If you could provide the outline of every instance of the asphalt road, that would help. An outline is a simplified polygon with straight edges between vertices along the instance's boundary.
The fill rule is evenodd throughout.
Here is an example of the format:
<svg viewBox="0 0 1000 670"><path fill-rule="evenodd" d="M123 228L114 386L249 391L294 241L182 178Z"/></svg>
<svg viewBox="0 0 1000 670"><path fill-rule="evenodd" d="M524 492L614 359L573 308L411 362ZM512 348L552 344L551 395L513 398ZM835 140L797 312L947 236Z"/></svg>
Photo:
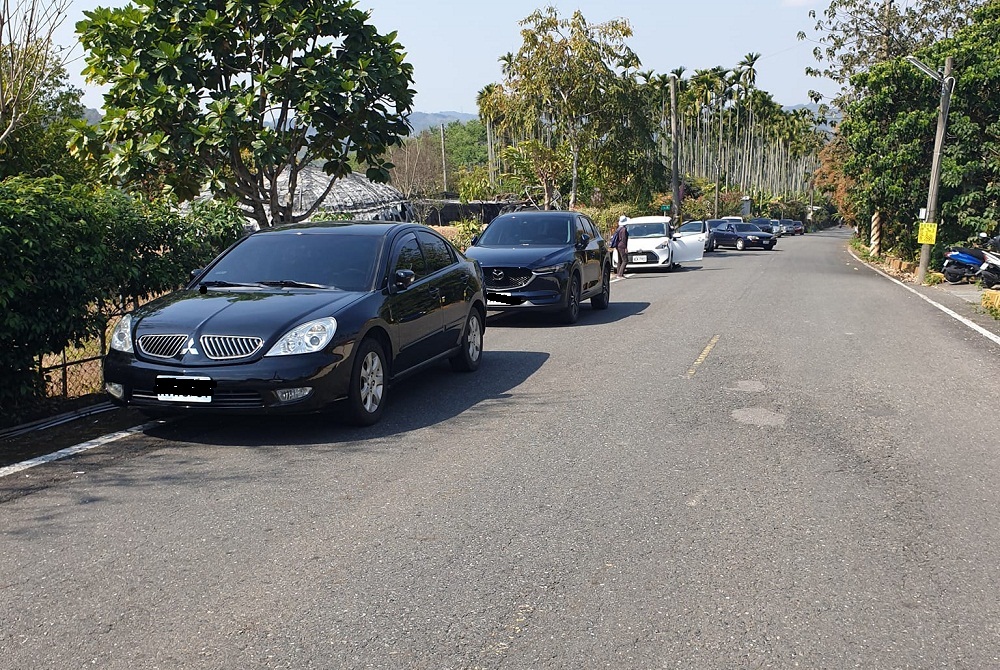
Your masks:
<svg viewBox="0 0 1000 670"><path fill-rule="evenodd" d="M552 326L543 318L516 315L490 318L483 367L474 375L453 374L445 366L397 387L383 423L365 431L326 418L189 420L163 425L75 457L0 479L0 666L7 668L867 668L1000 668L1000 462L995 417L1000 398L999 347L851 258L845 233L835 231L780 241L776 251L721 252L672 274L637 274L614 284L609 311L584 311L577 326Z"/></svg>

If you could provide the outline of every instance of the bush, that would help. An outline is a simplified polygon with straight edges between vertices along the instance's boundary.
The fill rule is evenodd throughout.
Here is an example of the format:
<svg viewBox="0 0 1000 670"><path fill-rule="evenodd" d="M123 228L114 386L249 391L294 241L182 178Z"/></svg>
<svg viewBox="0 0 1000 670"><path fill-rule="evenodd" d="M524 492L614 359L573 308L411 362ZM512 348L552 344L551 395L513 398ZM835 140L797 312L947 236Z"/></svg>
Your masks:
<svg viewBox="0 0 1000 670"><path fill-rule="evenodd" d="M641 215L637 210L636 206L628 203L618 203L599 208L593 207L581 207L577 209L592 220L606 239L610 239L610 236L621 216L627 216L629 217Z"/></svg>
<svg viewBox="0 0 1000 670"><path fill-rule="evenodd" d="M452 233L449 237L450 241L460 250L464 252L472 244L472 239L481 233L482 228L482 224L479 220L473 219L466 219L455 222L452 227Z"/></svg>
<svg viewBox="0 0 1000 670"><path fill-rule="evenodd" d="M15 176L0 183L0 295L0 340L8 344L0 350L0 423L12 423L44 395L44 383L37 369L37 357L102 334L110 316L123 310L126 304L183 285L191 269L205 265L222 249L242 235L243 219L233 208L223 204L202 205L186 216L166 205L145 203L115 190L93 191L79 185L69 186L59 177L36 179Z"/></svg>

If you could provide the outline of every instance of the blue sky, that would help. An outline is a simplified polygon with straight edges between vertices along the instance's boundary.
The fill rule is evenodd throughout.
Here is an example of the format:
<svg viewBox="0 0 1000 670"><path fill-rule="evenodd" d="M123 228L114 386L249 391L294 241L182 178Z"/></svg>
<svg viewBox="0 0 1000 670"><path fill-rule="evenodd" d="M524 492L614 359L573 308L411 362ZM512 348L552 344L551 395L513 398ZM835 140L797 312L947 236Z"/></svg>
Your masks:
<svg viewBox="0 0 1000 670"><path fill-rule="evenodd" d="M415 111L429 112L452 111L476 113L476 93L488 83L500 81L499 56L520 48L519 21L541 7L552 5L566 18L578 8L591 24L621 17L629 20L635 33L628 43L642 61L642 69L665 73L683 65L688 71L720 65L731 69L749 52L760 53L757 84L783 105L808 104L808 90L817 90L829 96L837 92L833 83L804 75L804 68L816 64L811 53L815 42L796 40L801 29L814 39L810 8L820 14L828 3L816 0L698 0L683 2L664 0L576 0L572 2L535 0L358 0L358 7L371 11L371 22L383 33L395 30L414 68ZM83 11L97 6L122 6L121 0L74 0L57 41L65 45L77 43L73 27L83 16ZM84 102L88 107L102 107L100 90L89 90L78 73L84 67L81 59L69 65L73 83L86 90Z"/></svg>

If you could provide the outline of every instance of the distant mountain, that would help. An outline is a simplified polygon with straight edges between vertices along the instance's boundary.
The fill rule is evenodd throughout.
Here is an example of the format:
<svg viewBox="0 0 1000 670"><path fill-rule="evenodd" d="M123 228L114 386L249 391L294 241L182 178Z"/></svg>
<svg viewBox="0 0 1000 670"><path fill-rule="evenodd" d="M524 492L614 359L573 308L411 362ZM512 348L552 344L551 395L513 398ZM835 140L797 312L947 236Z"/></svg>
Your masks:
<svg viewBox="0 0 1000 670"><path fill-rule="evenodd" d="M412 112L409 116L409 120L413 128L413 134L416 135L429 128L434 128L439 127L442 123L446 125L454 121L459 121L463 123L478 119L478 115L451 111L435 112L436 113Z"/></svg>
<svg viewBox="0 0 1000 670"><path fill-rule="evenodd" d="M96 125L103 118L103 114L98 110L91 108L85 108L84 113L84 119L88 124L92 125Z"/></svg>

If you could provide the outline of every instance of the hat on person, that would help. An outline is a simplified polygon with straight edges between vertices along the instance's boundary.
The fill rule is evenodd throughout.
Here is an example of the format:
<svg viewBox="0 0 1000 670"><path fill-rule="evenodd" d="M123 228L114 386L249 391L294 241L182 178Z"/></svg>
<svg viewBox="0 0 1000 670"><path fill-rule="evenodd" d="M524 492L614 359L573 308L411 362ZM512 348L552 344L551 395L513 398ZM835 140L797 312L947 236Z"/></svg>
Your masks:
<svg viewBox="0 0 1000 670"><path fill-rule="evenodd" d="M624 215L621 215L618 221L618 224L621 225L627 222L628 221L628 217Z"/></svg>

